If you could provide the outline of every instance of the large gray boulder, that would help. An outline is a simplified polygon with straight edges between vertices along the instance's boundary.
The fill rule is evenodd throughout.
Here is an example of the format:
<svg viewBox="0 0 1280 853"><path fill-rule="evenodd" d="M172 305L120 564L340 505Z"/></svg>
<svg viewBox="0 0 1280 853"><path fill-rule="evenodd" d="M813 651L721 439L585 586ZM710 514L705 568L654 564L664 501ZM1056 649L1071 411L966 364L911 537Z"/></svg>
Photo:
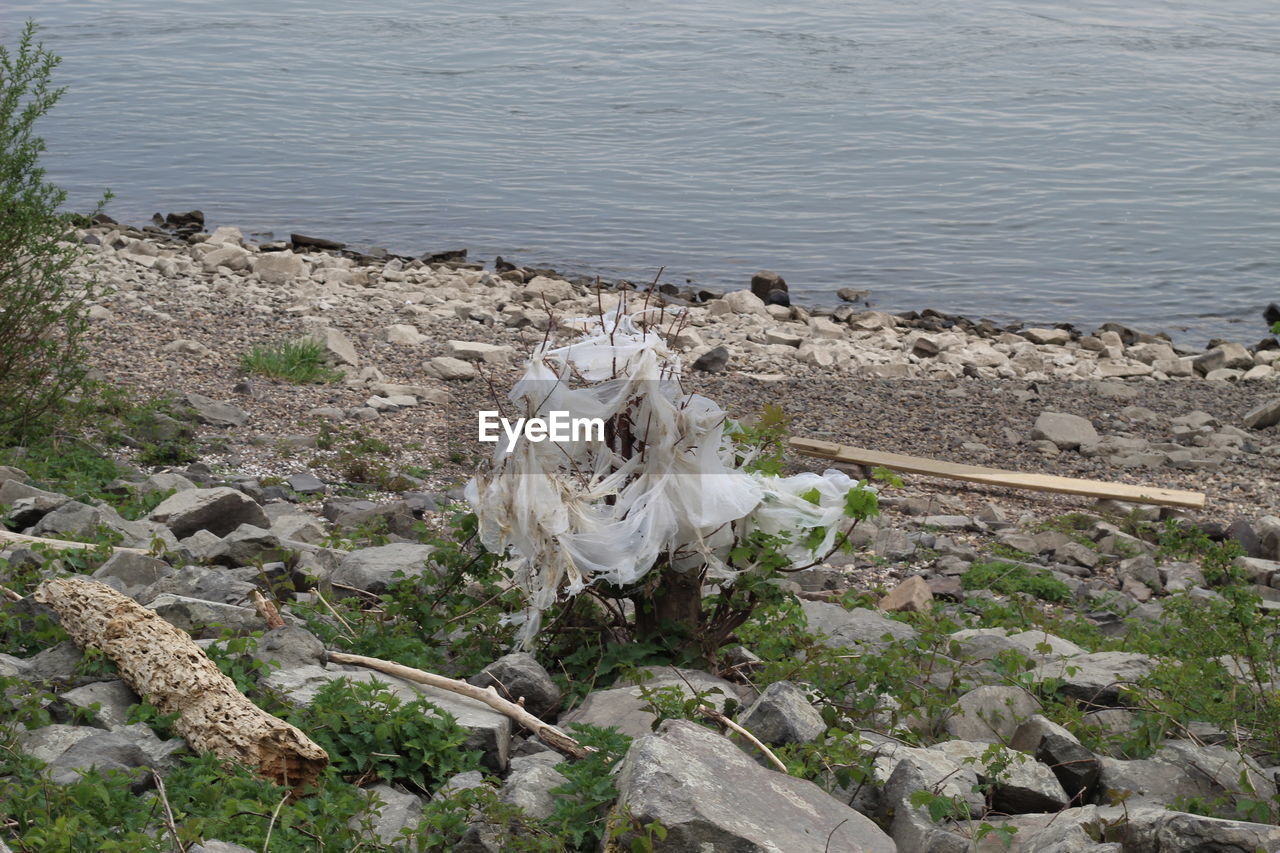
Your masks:
<svg viewBox="0 0 1280 853"><path fill-rule="evenodd" d="M281 668L293 668L311 665L322 665L325 661L325 650L322 642L313 634L302 626L286 626L266 631L260 639L251 656L265 664L273 664Z"/></svg>
<svg viewBox="0 0 1280 853"><path fill-rule="evenodd" d="M541 718L549 718L559 709L562 699L562 692L550 675L533 656L525 652L514 652L505 655L468 680L470 684L484 688L493 687L498 695L513 702L522 702L527 711Z"/></svg>
<svg viewBox="0 0 1280 853"><path fill-rule="evenodd" d="M969 853L970 847L968 841L945 830L933 822L926 807L913 805L912 799L918 792L931 790L926 776L910 761L901 761L885 784L882 801L892 815L889 832L899 851L928 851L932 853ZM981 813L974 811L974 817Z"/></svg>
<svg viewBox="0 0 1280 853"><path fill-rule="evenodd" d="M1147 655L1130 652L1100 652L1091 654L1074 656L1040 664L1028 673L1034 683L1056 678L1060 683L1059 692L1088 706L1113 707L1120 704L1120 692L1123 685L1133 683L1150 674L1157 662Z"/></svg>
<svg viewBox="0 0 1280 853"><path fill-rule="evenodd" d="M421 818L424 801L422 797L409 793L399 791L384 783L379 783L368 789L371 801L368 811L372 813L372 834L383 844L393 847L397 838L405 827L417 825ZM359 827L362 815L355 815L348 824L353 827Z"/></svg>
<svg viewBox="0 0 1280 853"><path fill-rule="evenodd" d="M377 593L383 592L400 575L407 577L418 577L426 571L434 549L432 546L410 543L395 543L352 551L342 559L330 577L331 582Z"/></svg>
<svg viewBox="0 0 1280 853"><path fill-rule="evenodd" d="M1097 757L1080 743L1074 735L1063 727L1038 714L1031 717L1018 726L1008 744L1011 748L1028 754L1051 769L1066 792L1077 802L1085 802L1098 783L1102 766Z"/></svg>
<svg viewBox="0 0 1280 853"><path fill-rule="evenodd" d="M1066 806L1070 800L1050 769L1022 753L989 744L955 740L937 744L930 748L941 752L954 762L962 764L972 764L981 783L993 786L992 804L997 810L1010 814L1057 811Z"/></svg>
<svg viewBox="0 0 1280 853"><path fill-rule="evenodd" d="M77 741L49 764L47 770L50 779L57 784L69 784L76 781L84 771L95 768L102 772L123 771L134 777L134 791L144 790L149 780L137 769L150 764L149 758L132 737L125 733L113 731L97 731L91 736Z"/></svg>
<svg viewBox="0 0 1280 853"><path fill-rule="evenodd" d="M94 682L66 691L59 696L62 701L87 711L95 704L99 707L94 715L99 723L109 729L127 725L130 708L141 701L137 694L121 680Z"/></svg>
<svg viewBox="0 0 1280 853"><path fill-rule="evenodd" d="M206 530L218 537L226 536L242 524L249 524L263 528L270 528L270 520L261 507L243 492L227 487L217 487L209 489L195 489L179 491L165 500L150 513L148 519L165 524L180 540L200 530Z"/></svg>
<svg viewBox="0 0 1280 853"><path fill-rule="evenodd" d="M821 737L828 728L820 713L814 708L804 690L795 684L787 681L779 681L768 685L759 697L743 715L740 720L741 724L766 744L779 745L811 742Z"/></svg>
<svg viewBox="0 0 1280 853"><path fill-rule="evenodd" d="M882 646L895 641L910 641L918 635L915 629L905 623L891 619L874 610L859 608L851 610L830 602L805 600L801 602L810 630L823 636L823 644L833 648L846 648L861 645Z"/></svg>
<svg viewBox="0 0 1280 853"><path fill-rule="evenodd" d="M1262 430L1280 423L1280 397L1276 397L1261 403L1245 414L1243 421L1246 427L1257 430Z"/></svg>
<svg viewBox="0 0 1280 853"><path fill-rule="evenodd" d="M187 566L175 572L170 573L138 593L138 600L145 605L153 601L161 595L168 594L225 604L248 605L256 586L250 582L242 580L221 569L202 566Z"/></svg>
<svg viewBox="0 0 1280 853"><path fill-rule="evenodd" d="M1127 820L1121 821L1115 830L1126 853L1265 853L1280 852L1280 827L1269 825L1227 820L1178 812L1152 806L1127 809Z"/></svg>
<svg viewBox="0 0 1280 853"><path fill-rule="evenodd" d="M265 620L252 608L164 593L154 598L147 606L171 624L199 638L217 638L225 627L235 633L246 633L267 628Z"/></svg>
<svg viewBox="0 0 1280 853"><path fill-rule="evenodd" d="M567 780L555 767L562 759L558 753L545 752L529 756L516 757L511 760L510 769L499 795L501 800L519 807L529 816L541 819L549 817L556 808L557 798L550 790L565 784Z"/></svg>
<svg viewBox="0 0 1280 853"><path fill-rule="evenodd" d="M695 691L708 695L706 702L722 711L729 700L738 701L739 697L734 684L713 675L692 669L680 669L677 673L669 669L657 671L640 685L621 686L591 692L577 708L561 717L560 724L577 723L603 727L612 727L634 739L651 734L657 718L643 692L669 688L678 689L685 700L693 697Z"/></svg>
<svg viewBox="0 0 1280 853"><path fill-rule="evenodd" d="M967 692L957 700L945 722L945 729L955 739L993 743L1007 743L1022 722L1040 711L1039 702L1025 690L1011 686L997 685L984 685Z"/></svg>
<svg viewBox="0 0 1280 853"><path fill-rule="evenodd" d="M174 569L166 562L155 557L131 551L118 551L92 574L93 578L104 581L108 578L115 578L121 581L131 593L136 593L173 573Z"/></svg>
<svg viewBox="0 0 1280 853"><path fill-rule="evenodd" d="M662 849L671 853L700 853L717 850L754 853L896 853L896 844L870 820L827 794L813 783L762 768L730 741L692 722L668 719L655 733L638 739L632 745L617 774L618 805L642 825L659 820L668 833ZM622 838L624 849L630 840Z"/></svg>

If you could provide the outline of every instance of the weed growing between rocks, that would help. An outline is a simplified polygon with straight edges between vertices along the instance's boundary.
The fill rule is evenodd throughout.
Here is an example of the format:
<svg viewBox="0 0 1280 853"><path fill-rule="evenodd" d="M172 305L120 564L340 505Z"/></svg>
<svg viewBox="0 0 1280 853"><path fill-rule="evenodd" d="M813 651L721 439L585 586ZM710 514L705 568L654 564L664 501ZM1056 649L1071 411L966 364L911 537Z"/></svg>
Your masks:
<svg viewBox="0 0 1280 853"><path fill-rule="evenodd" d="M300 384L316 383L321 384L337 381L343 377L342 372L329 366L325 360L326 352L323 344L310 338L288 341L279 341L257 346L241 356L241 366L247 372Z"/></svg>

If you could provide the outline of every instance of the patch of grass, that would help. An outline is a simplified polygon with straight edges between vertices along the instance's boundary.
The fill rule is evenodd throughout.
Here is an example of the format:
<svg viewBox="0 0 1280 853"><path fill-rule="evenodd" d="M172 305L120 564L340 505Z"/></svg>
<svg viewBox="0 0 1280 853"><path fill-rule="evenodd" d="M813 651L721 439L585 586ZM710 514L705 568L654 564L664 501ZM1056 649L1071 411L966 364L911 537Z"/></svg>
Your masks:
<svg viewBox="0 0 1280 853"><path fill-rule="evenodd" d="M986 589L1008 595L1026 593L1043 600L1057 602L1069 600L1070 590L1066 584L1046 572L1038 571L1023 564L997 561L998 562L976 563L961 577L961 584L966 589Z"/></svg>
<svg viewBox="0 0 1280 853"><path fill-rule="evenodd" d="M324 359L326 348L319 342L306 337L292 341L279 341L257 346L241 356L241 366L247 372L277 378L300 384L318 383L322 384L335 381L342 377L342 372L327 365Z"/></svg>

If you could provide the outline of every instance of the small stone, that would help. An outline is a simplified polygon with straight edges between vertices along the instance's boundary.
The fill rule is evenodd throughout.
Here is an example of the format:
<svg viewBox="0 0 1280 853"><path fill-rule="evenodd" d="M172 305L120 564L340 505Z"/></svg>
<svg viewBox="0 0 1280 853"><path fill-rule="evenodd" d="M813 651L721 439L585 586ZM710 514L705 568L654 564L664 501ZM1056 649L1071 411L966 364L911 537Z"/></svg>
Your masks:
<svg viewBox="0 0 1280 853"><path fill-rule="evenodd" d="M447 355L451 357L466 361L500 365L507 365L515 352L511 346L489 344L488 343L451 340L447 342Z"/></svg>
<svg viewBox="0 0 1280 853"><path fill-rule="evenodd" d="M1243 422L1247 428L1257 430L1265 429L1280 423L1280 397L1275 397L1258 405L1245 414Z"/></svg>
<svg viewBox="0 0 1280 853"><path fill-rule="evenodd" d="M217 401L203 395L192 392L185 396L186 403L195 411L197 419L202 423L213 426L234 427L244 426L248 422L249 413L230 403Z"/></svg>
<svg viewBox="0 0 1280 853"><path fill-rule="evenodd" d="M1071 339L1070 333L1064 329L1032 328L1023 330L1019 333L1033 343L1039 345L1067 345Z"/></svg>
<svg viewBox="0 0 1280 853"><path fill-rule="evenodd" d="M263 282L269 284L284 284L294 279L306 277L309 273L307 265L304 259L290 251L260 253L255 256L252 265L253 272Z"/></svg>
<svg viewBox="0 0 1280 853"><path fill-rule="evenodd" d="M1044 411L1038 417L1031 434L1032 440L1049 440L1059 449L1075 449L1083 445L1095 444L1100 439L1092 424L1084 418L1066 413Z"/></svg>
<svg viewBox="0 0 1280 853"><path fill-rule="evenodd" d="M729 351L723 346L718 346L700 356L693 363L691 367L695 370L712 373L721 373L726 370L729 359Z"/></svg>
<svg viewBox="0 0 1280 853"><path fill-rule="evenodd" d="M461 359L448 356L442 356L429 359L423 365L424 372L430 377L448 381L473 380L478 374L476 368L470 363Z"/></svg>
<svg viewBox="0 0 1280 853"><path fill-rule="evenodd" d="M325 348L327 360L333 363L355 367L359 366L359 357L352 342L344 333L337 329L329 327L323 327L314 330L309 336Z"/></svg>
<svg viewBox="0 0 1280 853"><path fill-rule="evenodd" d="M418 345L428 340L427 336L418 331L416 327L406 324L394 324L385 328L383 332L384 340L392 344L411 345Z"/></svg>
<svg viewBox="0 0 1280 853"><path fill-rule="evenodd" d="M287 483L290 489L296 493L309 495L314 494L324 494L327 490L326 485L311 472L303 472L291 475L287 479Z"/></svg>
<svg viewBox="0 0 1280 853"><path fill-rule="evenodd" d="M915 575L898 584L894 589L880 600L878 607L883 611L923 612L930 609L933 596L928 583L920 575Z"/></svg>

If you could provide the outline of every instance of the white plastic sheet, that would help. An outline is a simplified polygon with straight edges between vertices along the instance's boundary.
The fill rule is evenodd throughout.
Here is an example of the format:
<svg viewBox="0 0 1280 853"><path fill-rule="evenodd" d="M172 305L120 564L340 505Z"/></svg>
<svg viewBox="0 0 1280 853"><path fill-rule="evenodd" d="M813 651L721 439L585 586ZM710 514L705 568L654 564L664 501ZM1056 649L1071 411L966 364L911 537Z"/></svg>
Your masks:
<svg viewBox="0 0 1280 853"><path fill-rule="evenodd" d="M621 586L633 585L665 557L675 569L707 567L708 576L730 584L735 573L725 562L732 543L754 531L788 535L798 543L811 528L825 527L825 537L814 551L795 543L786 555L797 562L830 548L844 518L845 495L858 484L839 471L776 478L739 469L722 407L704 396L686 393L680 383L681 360L645 322L656 322L656 308L627 313L624 299L601 316L564 322L584 335L567 346L540 345L529 359L524 374L508 395L518 416L547 418L552 411L570 412L571 417L602 418L616 427L610 441L535 442L521 439L509 450L499 441L489 463L468 484L465 495L478 516L481 542L493 552L509 551L515 579L529 599L520 640L525 645L540 628L541 614L562 595L571 596L598 580Z"/></svg>

